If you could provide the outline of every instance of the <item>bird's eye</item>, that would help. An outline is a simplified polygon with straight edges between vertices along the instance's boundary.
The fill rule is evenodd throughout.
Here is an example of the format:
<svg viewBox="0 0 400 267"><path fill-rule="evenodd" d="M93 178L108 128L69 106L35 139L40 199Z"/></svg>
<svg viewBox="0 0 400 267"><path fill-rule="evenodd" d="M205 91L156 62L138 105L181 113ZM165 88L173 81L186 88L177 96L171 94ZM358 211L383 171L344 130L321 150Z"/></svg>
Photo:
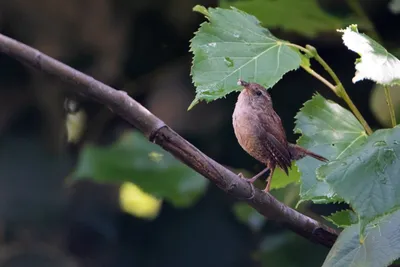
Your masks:
<svg viewBox="0 0 400 267"><path fill-rule="evenodd" d="M262 92L260 91L256 91L256 95L259 96L263 95L262 94Z"/></svg>

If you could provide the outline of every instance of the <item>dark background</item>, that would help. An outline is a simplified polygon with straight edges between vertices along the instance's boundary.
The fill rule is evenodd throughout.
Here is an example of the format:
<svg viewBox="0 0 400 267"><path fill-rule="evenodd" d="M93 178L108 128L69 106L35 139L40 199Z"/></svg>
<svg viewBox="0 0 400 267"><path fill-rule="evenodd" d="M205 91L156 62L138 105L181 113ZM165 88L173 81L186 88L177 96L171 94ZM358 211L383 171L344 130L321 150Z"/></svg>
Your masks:
<svg viewBox="0 0 400 267"><path fill-rule="evenodd" d="M192 208L178 209L165 202L158 217L151 221L137 218L122 211L118 203L118 185L108 185L85 181L77 182L67 186L64 181L76 164L79 153L85 143L110 144L128 125L107 109L96 103L67 93L70 85L38 72L4 55L0 55L0 266L210 266L320 266L328 250L300 238L271 222L266 223L260 231L253 231L245 224L239 222L232 211L234 200L210 184L206 194ZM113 87L124 90L208 155L224 165L256 172L263 167L242 151L235 138L231 124L231 116L237 96L233 94L224 99L209 104L201 103L189 112L186 111L196 92L190 77L191 56L188 43L204 18L191 10L196 4L217 7L218 2L211 0L170 0L166 1L104 0L51 0L14 1L0 0L0 32L27 44ZM366 82L352 84L356 54L347 50L335 29L311 39L305 38L295 32L284 32L278 28L270 30L277 36L302 45L309 43L318 48L321 55L334 69L343 82L353 100L372 127L381 127L384 120L377 121L381 110L388 109L384 104L374 115L370 108L372 83ZM294 143L297 138L292 132L295 113L316 91L338 102L327 87L300 70L288 74L271 91L275 108L282 118L290 140ZM399 20L388 8L388 1L370 0L361 3L385 45L390 51L398 49L399 35L394 25L399 25ZM64 101L66 97L76 99L88 117L86 128L82 141L77 144L67 144L66 139ZM352 12L346 1L319 1L327 11L340 15ZM329 214L333 206L309 206L308 214Z"/></svg>

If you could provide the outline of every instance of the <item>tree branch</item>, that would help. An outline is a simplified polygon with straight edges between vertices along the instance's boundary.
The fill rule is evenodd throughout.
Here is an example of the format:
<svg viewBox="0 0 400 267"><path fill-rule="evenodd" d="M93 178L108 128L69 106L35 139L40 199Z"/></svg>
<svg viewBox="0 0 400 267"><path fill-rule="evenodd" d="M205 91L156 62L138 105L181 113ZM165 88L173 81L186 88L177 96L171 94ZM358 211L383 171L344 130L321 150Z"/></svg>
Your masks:
<svg viewBox="0 0 400 267"><path fill-rule="evenodd" d="M267 218L275 221L308 239L328 247L332 246L339 234L332 229L300 213L278 201L272 196L254 187L245 180L240 178L235 174L207 156L171 129L162 121L124 92L112 88L32 48L5 36L0 34L0 51L24 63L68 82L79 86L71 86L70 90L95 100L103 104L141 131L150 141L157 144L180 160L211 181L225 192L238 199L245 201Z"/></svg>

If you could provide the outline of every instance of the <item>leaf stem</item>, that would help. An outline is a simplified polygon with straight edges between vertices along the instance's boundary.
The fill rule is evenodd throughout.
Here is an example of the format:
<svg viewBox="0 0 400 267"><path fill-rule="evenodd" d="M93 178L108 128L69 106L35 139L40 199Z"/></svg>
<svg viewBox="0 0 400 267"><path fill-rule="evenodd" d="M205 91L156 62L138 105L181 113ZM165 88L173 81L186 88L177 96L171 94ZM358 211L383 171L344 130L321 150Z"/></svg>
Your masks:
<svg viewBox="0 0 400 267"><path fill-rule="evenodd" d="M301 64L301 67L310 74L319 80L323 83L333 91L337 94L336 90L338 89L331 83L319 74L316 72L310 67L304 64Z"/></svg>
<svg viewBox="0 0 400 267"><path fill-rule="evenodd" d="M387 104L389 109L392 125L392 127L395 127L397 123L396 119L395 114L394 108L391 96L389 87L388 86L384 86L384 88L386 99Z"/></svg>
<svg viewBox="0 0 400 267"><path fill-rule="evenodd" d="M298 49L303 52L312 57L322 66L331 77L334 81L336 85L334 85L317 73L310 67L305 64L301 64L301 67L305 70L310 74L322 82L330 88L336 95L344 100L350 109L362 125L366 131L368 135L372 134L372 130L357 108L354 104L349 96L346 91L343 85L338 77L329 65L322 58L318 53L315 47L307 44L305 48L294 44L288 43L287 45L291 46Z"/></svg>

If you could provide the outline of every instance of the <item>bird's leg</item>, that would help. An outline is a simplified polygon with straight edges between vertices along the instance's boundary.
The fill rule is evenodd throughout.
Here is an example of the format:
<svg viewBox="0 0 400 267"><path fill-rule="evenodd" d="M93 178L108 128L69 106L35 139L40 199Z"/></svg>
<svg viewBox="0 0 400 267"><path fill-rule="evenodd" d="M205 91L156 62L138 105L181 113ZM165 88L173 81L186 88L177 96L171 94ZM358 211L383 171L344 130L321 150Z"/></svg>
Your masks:
<svg viewBox="0 0 400 267"><path fill-rule="evenodd" d="M272 178L275 168L275 165L273 164L269 164L268 166L270 169L269 177L267 179L267 185L265 189L264 188L264 192L268 193L270 189Z"/></svg>
<svg viewBox="0 0 400 267"><path fill-rule="evenodd" d="M251 183L253 183L264 174L268 171L269 168L266 168L259 173L253 177L249 179L246 179Z"/></svg>

